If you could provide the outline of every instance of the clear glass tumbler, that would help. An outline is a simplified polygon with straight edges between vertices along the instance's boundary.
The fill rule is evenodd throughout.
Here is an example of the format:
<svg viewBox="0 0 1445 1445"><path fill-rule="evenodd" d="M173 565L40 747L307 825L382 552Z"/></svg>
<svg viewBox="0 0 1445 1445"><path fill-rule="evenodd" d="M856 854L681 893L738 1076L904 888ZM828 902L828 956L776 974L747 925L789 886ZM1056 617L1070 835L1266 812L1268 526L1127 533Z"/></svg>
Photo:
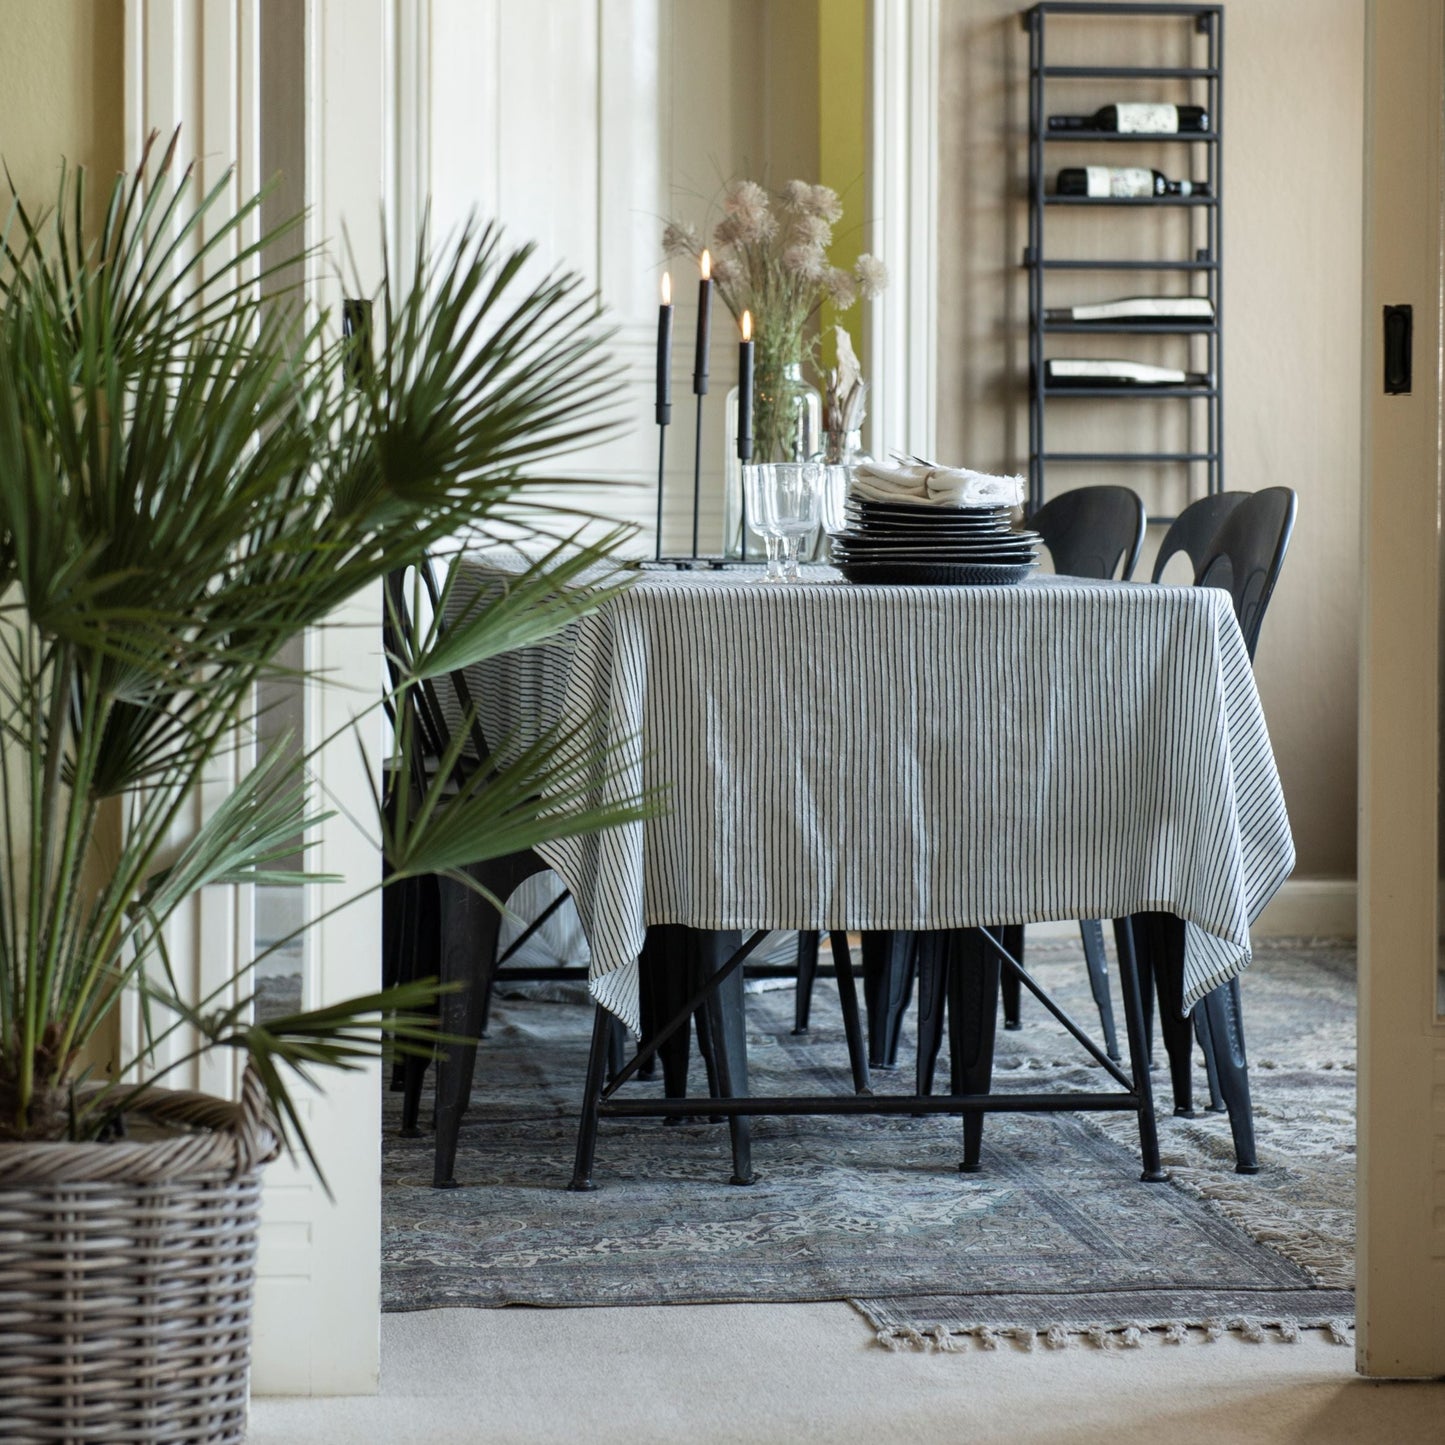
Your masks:
<svg viewBox="0 0 1445 1445"><path fill-rule="evenodd" d="M768 463L743 466L743 482L747 503L749 526L764 538L768 566L761 580L770 583L797 582L800 551L816 532L819 522L826 471L821 461Z"/></svg>

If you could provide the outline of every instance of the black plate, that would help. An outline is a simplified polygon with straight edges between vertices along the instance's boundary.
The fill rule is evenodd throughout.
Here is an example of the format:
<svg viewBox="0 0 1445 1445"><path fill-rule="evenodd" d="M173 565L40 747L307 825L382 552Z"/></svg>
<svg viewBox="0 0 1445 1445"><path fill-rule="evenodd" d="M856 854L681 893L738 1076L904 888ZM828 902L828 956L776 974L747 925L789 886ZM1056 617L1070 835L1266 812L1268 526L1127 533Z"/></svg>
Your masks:
<svg viewBox="0 0 1445 1445"><path fill-rule="evenodd" d="M981 524L961 524L939 519L917 522L889 519L882 519L848 510L844 515L852 528L861 532L895 535L944 536L991 536L1009 533L1012 529L1007 519Z"/></svg>
<svg viewBox="0 0 1445 1445"><path fill-rule="evenodd" d="M954 535L929 532L901 533L849 529L831 534L834 545L860 550L877 549L922 551L929 550L1006 550L1033 549L1041 545L1041 539L1037 533L1007 531L977 535L973 534Z"/></svg>
<svg viewBox="0 0 1445 1445"><path fill-rule="evenodd" d="M999 565L968 564L851 563L839 563L839 569L848 581L861 584L898 585L992 586L1018 584L1037 569L1035 564Z"/></svg>
<svg viewBox="0 0 1445 1445"><path fill-rule="evenodd" d="M1015 510L1014 506L1002 504L951 505L947 506L925 503L885 502L850 494L846 502L871 514L885 515L894 514L911 518L923 517L968 518L990 518L1007 515Z"/></svg>
<svg viewBox="0 0 1445 1445"><path fill-rule="evenodd" d="M915 551L859 550L834 547L830 556L836 565L881 565L885 564L922 565L998 565L1037 564L1039 554L1032 549L962 551L941 548L924 552Z"/></svg>

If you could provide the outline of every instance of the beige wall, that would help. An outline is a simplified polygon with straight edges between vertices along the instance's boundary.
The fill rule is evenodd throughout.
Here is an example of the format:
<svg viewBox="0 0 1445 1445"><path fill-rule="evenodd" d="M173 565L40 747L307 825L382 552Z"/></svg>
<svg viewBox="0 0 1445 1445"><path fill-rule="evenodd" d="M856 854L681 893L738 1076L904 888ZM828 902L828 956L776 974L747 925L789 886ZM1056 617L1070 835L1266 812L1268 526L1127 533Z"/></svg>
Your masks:
<svg viewBox="0 0 1445 1445"><path fill-rule="evenodd" d="M1295 830L1301 877L1353 876L1355 866L1357 629L1359 578L1361 204L1364 0L1229 0L1226 10L1224 153L1225 478L1230 490L1289 484L1301 498L1295 541L1258 650L1257 672ZM940 455L984 469L1025 470L1027 463L1027 292L1019 262L1026 237L1027 38L1018 23L1019 5L999 0L942 0L940 115ZM1177 441L1157 409L1180 403L1131 403L1117 429L1096 411L1075 417L1069 444L1103 440L1102 426L1124 449ZM1135 242L1168 245L1180 213L1143 218L1089 211L1048 235L1055 254L1086 254L1107 222L1114 240L1120 221L1143 220L1150 232ZM1182 500L1178 483L1122 469L1108 478L1097 468L1064 484L1107 479L1140 485L1152 513L1175 512ZM1142 23L1115 31L1127 61L1179 64L1178 43L1149 34ZM1146 288L1126 273L1102 284L1120 296ZM1079 97L1081 111L1113 98L1095 81Z"/></svg>
<svg viewBox="0 0 1445 1445"><path fill-rule="evenodd" d="M22 198L31 208L52 203L57 193L61 159L87 167L91 177L90 202L95 209L123 160L122 0L5 0L0 16L6 28L0 51L0 154ZM115 1018L93 1040L84 1063L104 1065L117 1053L118 1037Z"/></svg>
<svg viewBox="0 0 1445 1445"><path fill-rule="evenodd" d="M113 175L123 164L123 0L6 0L0 13L5 28L0 53L0 152L22 196L30 203L54 199L61 157L90 169L93 197L108 189Z"/></svg>

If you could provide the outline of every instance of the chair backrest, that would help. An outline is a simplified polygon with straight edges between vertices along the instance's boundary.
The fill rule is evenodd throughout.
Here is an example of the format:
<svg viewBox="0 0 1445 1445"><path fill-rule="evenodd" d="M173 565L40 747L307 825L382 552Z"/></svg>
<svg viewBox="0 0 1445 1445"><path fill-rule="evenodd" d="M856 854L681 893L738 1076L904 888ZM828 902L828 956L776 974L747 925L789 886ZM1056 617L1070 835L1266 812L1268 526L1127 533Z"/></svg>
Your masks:
<svg viewBox="0 0 1445 1445"><path fill-rule="evenodd" d="M1253 659L1263 618L1279 575L1291 539L1297 508L1296 492L1286 487L1273 487L1246 495L1226 519L1196 576L1196 585L1225 587L1230 591L1234 609L1249 655Z"/></svg>
<svg viewBox="0 0 1445 1445"><path fill-rule="evenodd" d="M1191 578L1197 577L1200 568L1211 554L1214 541L1224 523L1236 508L1252 494L1245 492L1224 492L1205 496L1185 507L1170 525L1163 538L1153 567L1151 581L1158 583L1170 558L1182 552L1189 557Z"/></svg>
<svg viewBox="0 0 1445 1445"><path fill-rule="evenodd" d="M1100 579L1130 579L1138 559L1148 519L1141 499L1131 488L1109 485L1084 487L1065 492L1043 505L1031 518L1029 525L1041 535L1051 554L1057 574Z"/></svg>

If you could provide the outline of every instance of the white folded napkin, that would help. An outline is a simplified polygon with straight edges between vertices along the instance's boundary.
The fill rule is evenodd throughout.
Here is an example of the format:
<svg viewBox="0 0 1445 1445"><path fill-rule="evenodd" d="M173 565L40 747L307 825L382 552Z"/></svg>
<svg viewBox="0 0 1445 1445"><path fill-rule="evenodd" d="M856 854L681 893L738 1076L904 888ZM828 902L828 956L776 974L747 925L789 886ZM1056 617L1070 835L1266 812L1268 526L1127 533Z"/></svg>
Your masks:
<svg viewBox="0 0 1445 1445"><path fill-rule="evenodd" d="M1025 485L1023 477L983 474L964 468L948 468L912 460L894 465L870 461L859 465L853 469L850 494L866 500L902 502L943 507L1019 505L1023 502Z"/></svg>

